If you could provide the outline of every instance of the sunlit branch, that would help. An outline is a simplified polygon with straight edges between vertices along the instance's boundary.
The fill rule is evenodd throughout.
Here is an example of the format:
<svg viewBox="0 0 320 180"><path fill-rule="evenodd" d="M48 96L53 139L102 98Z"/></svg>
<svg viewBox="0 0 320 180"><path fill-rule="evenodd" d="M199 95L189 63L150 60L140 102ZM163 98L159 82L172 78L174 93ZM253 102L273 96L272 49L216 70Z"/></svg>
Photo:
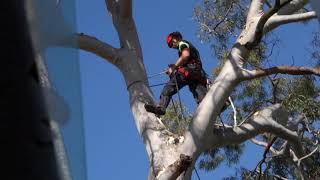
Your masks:
<svg viewBox="0 0 320 180"><path fill-rule="evenodd" d="M260 43L263 36L263 31L265 23L267 22L270 17L274 15L274 14L280 10L280 8L284 6L288 3L292 1L293 0L289 0L284 3L280 4L280 0L276 0L275 3L274 7L270 8L269 11L262 15L258 22L255 32L253 42L247 42L245 45L246 48L250 50L252 49Z"/></svg>
<svg viewBox="0 0 320 180"><path fill-rule="evenodd" d="M320 67L313 68L305 67L287 66L278 66L276 67L269 68L265 69L249 70L243 70L243 78L247 80L265 76L273 74L277 74L277 73L281 74L300 75L315 75L320 76Z"/></svg>
<svg viewBox="0 0 320 180"><path fill-rule="evenodd" d="M282 25L290 23L298 22L302 21L306 21L308 20L317 18L316 12L315 11L311 11L311 12L302 13L289 15L275 15L270 18L265 25L264 29L264 33L271 31L273 29L274 29L279 26Z"/></svg>
<svg viewBox="0 0 320 180"><path fill-rule="evenodd" d="M206 144L210 147L217 145L217 143L239 144L254 137L259 134L266 132L276 135L278 137L288 140L300 158L303 154L302 146L297 133L283 126L277 122L285 123L288 119L288 115L286 111L282 108L280 104L276 104L268 107L263 110L256 112L254 116L253 116L245 123L235 128L231 127L225 127L222 134L216 135L213 137L208 136L208 141ZM214 131L218 134L218 129ZM215 141L219 138L219 142Z"/></svg>
<svg viewBox="0 0 320 180"><path fill-rule="evenodd" d="M254 17L258 15L258 14L262 14L263 12L263 7L265 0L253 0L251 3L248 13L248 17Z"/></svg>
<svg viewBox="0 0 320 180"><path fill-rule="evenodd" d="M319 146L317 146L314 150L305 156L302 157L298 159L298 163L297 161L298 166L300 166L301 161L311 156L312 155L318 150Z"/></svg>
<svg viewBox="0 0 320 180"><path fill-rule="evenodd" d="M229 95L228 99L232 107L234 115L233 113L233 117L234 121L233 127L236 127L237 125L237 111L230 96Z"/></svg>

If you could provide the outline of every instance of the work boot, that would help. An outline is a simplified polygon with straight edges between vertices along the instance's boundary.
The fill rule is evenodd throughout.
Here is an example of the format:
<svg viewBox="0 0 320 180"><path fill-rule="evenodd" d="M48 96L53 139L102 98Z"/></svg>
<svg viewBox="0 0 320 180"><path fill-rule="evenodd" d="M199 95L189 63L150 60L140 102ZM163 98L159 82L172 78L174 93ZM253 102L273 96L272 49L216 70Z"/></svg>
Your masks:
<svg viewBox="0 0 320 180"><path fill-rule="evenodd" d="M158 105L146 104L144 106L146 110L147 111L153 113L158 116L164 115L166 111L165 108L162 107Z"/></svg>

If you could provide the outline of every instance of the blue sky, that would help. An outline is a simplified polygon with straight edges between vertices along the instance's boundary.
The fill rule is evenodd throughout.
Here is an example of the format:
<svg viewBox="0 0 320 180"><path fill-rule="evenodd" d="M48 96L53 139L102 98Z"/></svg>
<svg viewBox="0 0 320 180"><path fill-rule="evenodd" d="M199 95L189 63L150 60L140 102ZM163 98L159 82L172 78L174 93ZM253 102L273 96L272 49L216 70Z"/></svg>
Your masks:
<svg viewBox="0 0 320 180"><path fill-rule="evenodd" d="M83 117L84 121L84 134L88 180L102 180L147 179L149 164L144 145L137 131L129 105L128 95L124 81L120 72L110 64L102 59L92 54L81 51L79 56L80 64ZM192 42L200 51L205 70L210 74L218 62L212 54L208 44L201 44L196 35L197 24L192 19L193 6L201 1L192 0L185 4L181 1L164 0L160 1L140 0L133 2L133 12L143 52L144 60L149 75L160 72L177 58L177 52L166 47L165 38L168 33L174 31L181 31L185 39ZM103 0L96 1L76 0L77 31L94 36L114 46L119 47L118 38ZM281 53L273 60L279 64L291 61L291 56L295 57L297 65L310 64L305 48L309 45L311 32L319 26L314 23L308 26L302 25L289 25L277 31L282 40L279 46ZM262 155L262 150L250 144L247 148L249 156L245 154L241 160L243 166L253 169ZM231 174L233 170L222 166L212 173L206 173L199 171L202 180L211 179L220 179L226 175ZM186 88L182 90L183 100L191 110L196 107L190 92ZM167 80L166 76L152 79L151 84L161 83ZM157 100L162 87L153 88ZM294 46L298 41L301 46Z"/></svg>

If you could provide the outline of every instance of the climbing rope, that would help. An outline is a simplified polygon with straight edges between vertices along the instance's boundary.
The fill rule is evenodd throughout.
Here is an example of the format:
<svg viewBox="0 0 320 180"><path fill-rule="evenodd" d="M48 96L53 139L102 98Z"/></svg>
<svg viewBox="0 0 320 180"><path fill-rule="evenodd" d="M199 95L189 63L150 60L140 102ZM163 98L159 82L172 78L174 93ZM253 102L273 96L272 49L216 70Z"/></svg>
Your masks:
<svg viewBox="0 0 320 180"><path fill-rule="evenodd" d="M200 180L200 177L196 168L194 166L194 169L196 173L198 180Z"/></svg>
<svg viewBox="0 0 320 180"><path fill-rule="evenodd" d="M182 104L181 97L179 91L178 83L177 82L176 74L177 73L173 72L175 80L175 86L177 91L179 104L180 108L181 115L182 119L185 120L187 119L185 118ZM163 70L165 71L148 76L147 79L150 79L164 74L167 73L167 70ZM168 84L168 82L166 83L161 83L148 86L150 87L155 87ZM172 101L173 107L175 111L175 112L178 116L179 118L180 116L180 115L179 115L173 100Z"/></svg>
<svg viewBox="0 0 320 180"><path fill-rule="evenodd" d="M167 71L168 70L164 70L164 71L151 75L146 78L146 80L149 79L162 75L166 73ZM157 84L151 85L148 87L155 87L167 84L169 83L159 83Z"/></svg>
<svg viewBox="0 0 320 180"><path fill-rule="evenodd" d="M183 109L180 95L179 90L179 89L176 76L175 72L172 73L174 73L175 83L176 88L178 96L179 103L182 117L184 118L182 119L186 121L186 118L185 118Z"/></svg>
<svg viewBox="0 0 320 180"><path fill-rule="evenodd" d="M166 73L168 71L166 70L163 71L159 73L157 73L147 77L147 79L148 79L159 76Z"/></svg>

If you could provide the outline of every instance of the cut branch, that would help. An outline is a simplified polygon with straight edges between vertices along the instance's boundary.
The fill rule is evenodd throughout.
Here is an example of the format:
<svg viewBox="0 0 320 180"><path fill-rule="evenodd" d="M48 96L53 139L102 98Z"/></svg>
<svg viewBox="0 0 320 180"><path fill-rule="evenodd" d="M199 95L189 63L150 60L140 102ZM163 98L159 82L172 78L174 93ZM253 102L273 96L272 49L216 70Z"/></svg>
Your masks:
<svg viewBox="0 0 320 180"><path fill-rule="evenodd" d="M274 67L266 69L259 69L250 71L248 70L243 70L244 79L248 80L256 78L278 73L282 74L299 75L315 75L320 76L320 67L313 68L305 67L286 66L276 66L278 67Z"/></svg>
<svg viewBox="0 0 320 180"><path fill-rule="evenodd" d="M162 171L161 170L157 176L157 180L175 180L184 172L188 169L192 162L192 158L183 154L181 154L179 159L177 161L170 165Z"/></svg>
<svg viewBox="0 0 320 180"><path fill-rule="evenodd" d="M99 56L106 60L115 65L117 65L120 58L118 56L118 49L115 48L108 44L101 41L94 37L80 33L81 34L77 34L78 45L80 49L90 52Z"/></svg>

